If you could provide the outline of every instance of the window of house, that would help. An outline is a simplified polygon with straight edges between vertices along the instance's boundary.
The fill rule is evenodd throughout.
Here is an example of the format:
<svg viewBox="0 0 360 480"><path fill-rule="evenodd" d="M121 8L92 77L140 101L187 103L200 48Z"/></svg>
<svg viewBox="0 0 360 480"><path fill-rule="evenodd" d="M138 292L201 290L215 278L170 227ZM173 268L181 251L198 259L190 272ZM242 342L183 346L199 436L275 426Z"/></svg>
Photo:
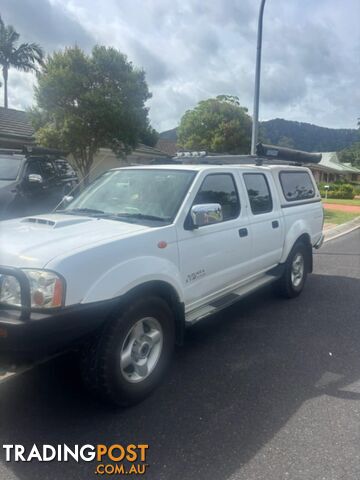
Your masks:
<svg viewBox="0 0 360 480"><path fill-rule="evenodd" d="M216 203L220 204L222 208L223 220L224 221L230 220L235 218L239 215L240 209L240 203L238 194L234 179L231 174L209 174L204 180L194 200L193 205L196 205L212 203Z"/></svg>
<svg viewBox="0 0 360 480"><path fill-rule="evenodd" d="M312 181L310 175L306 172L302 172L299 171L295 172L280 172L280 181L285 198L289 201L303 200L315 197L315 189Z"/></svg>
<svg viewBox="0 0 360 480"><path fill-rule="evenodd" d="M252 213L256 215L266 213L272 211L273 203L268 183L266 178L264 174L258 173L249 173L243 175L251 207Z"/></svg>

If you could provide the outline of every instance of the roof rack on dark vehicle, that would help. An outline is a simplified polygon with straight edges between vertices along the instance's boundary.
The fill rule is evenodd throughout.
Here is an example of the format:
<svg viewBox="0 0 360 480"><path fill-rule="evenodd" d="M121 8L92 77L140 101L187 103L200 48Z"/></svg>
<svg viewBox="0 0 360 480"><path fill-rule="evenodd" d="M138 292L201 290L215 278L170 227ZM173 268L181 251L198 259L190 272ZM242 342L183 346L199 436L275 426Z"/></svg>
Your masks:
<svg viewBox="0 0 360 480"><path fill-rule="evenodd" d="M23 149L23 153L28 156L43 155L61 156L65 155L65 152L61 150L53 148L49 148L37 146L24 146Z"/></svg>
<svg viewBox="0 0 360 480"><path fill-rule="evenodd" d="M24 146L20 149L2 148L0 150L0 154L15 155L23 155L27 157L32 156L55 156L60 157L65 155L64 151L57 149L43 147L35 146Z"/></svg>
<svg viewBox="0 0 360 480"><path fill-rule="evenodd" d="M205 152L179 152L176 156L171 159L157 159L153 160L152 164L198 164L227 165L239 165L254 164L258 165L269 164L288 164L292 165L315 164L321 162L322 154L313 153L260 143L257 144L256 155L239 155L217 154L208 154Z"/></svg>
<svg viewBox="0 0 360 480"><path fill-rule="evenodd" d="M21 149L16 149L4 148L0 148L0 155L23 155L23 150Z"/></svg>

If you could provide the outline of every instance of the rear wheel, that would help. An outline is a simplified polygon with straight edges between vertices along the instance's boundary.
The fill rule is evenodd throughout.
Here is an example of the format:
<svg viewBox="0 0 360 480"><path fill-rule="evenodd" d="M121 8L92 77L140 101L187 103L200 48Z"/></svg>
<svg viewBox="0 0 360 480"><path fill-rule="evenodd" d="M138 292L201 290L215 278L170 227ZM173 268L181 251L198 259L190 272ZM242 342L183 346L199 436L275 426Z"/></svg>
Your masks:
<svg viewBox="0 0 360 480"><path fill-rule="evenodd" d="M145 398L159 385L170 362L174 350L175 334L174 316L166 302L158 297L149 296L134 302L126 308L122 314L113 319L103 332L100 339L87 346L82 353L82 372L84 381L87 387L115 405L126 406L137 403Z"/></svg>
<svg viewBox="0 0 360 480"><path fill-rule="evenodd" d="M302 242L298 242L294 246L288 257L283 275L276 284L277 291L285 298L293 298L299 295L303 289L306 281L308 270L309 261L308 256L308 250Z"/></svg>

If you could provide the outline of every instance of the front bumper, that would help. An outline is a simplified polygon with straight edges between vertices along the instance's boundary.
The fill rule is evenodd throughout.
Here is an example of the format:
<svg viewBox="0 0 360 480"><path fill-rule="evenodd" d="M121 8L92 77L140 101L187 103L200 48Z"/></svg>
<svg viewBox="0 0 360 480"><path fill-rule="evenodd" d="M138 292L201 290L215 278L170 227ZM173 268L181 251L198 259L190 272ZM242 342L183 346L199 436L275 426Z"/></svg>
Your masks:
<svg viewBox="0 0 360 480"><path fill-rule="evenodd" d="M113 301L100 302L88 304L81 304L47 311L31 310L30 297L30 286L26 276L21 270L0 266L0 274L13 275L19 280L21 292L21 308L16 309L0 305L0 366L38 360L49 355L71 348L102 326L114 305Z"/></svg>

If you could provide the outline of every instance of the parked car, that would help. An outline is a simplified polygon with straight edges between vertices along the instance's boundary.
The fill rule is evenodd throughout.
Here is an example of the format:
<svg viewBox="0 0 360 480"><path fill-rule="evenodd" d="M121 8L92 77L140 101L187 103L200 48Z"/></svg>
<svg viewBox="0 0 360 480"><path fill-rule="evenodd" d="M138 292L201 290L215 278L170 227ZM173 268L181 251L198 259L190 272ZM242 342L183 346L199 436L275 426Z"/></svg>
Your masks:
<svg viewBox="0 0 360 480"><path fill-rule="evenodd" d="M60 158L53 153L47 154L45 149L34 149L30 152L14 151L0 151L0 220L17 217L49 212L55 208L66 194L73 190L78 183L78 177L66 159Z"/></svg>
<svg viewBox="0 0 360 480"><path fill-rule="evenodd" d="M83 380L90 389L119 406L139 402L159 384L171 359L175 343L182 344L185 328L226 307L254 291L272 283L284 297L292 298L300 295L313 264L312 249L322 244L323 211L320 196L310 169L299 166L277 165L255 165L253 157L241 158L242 165L236 165L237 157L202 158L203 164L152 165L114 169L102 175L61 211L3 222L0 231L0 352L4 366L74 348L80 351Z"/></svg>

